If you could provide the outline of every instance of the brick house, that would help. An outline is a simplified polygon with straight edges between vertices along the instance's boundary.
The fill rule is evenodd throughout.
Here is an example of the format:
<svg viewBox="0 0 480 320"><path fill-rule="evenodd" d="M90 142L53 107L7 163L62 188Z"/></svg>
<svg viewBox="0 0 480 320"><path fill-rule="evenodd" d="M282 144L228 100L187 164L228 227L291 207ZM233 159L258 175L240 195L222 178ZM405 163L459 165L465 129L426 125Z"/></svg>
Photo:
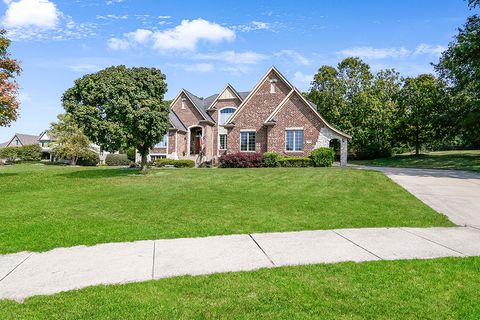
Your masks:
<svg viewBox="0 0 480 320"><path fill-rule="evenodd" d="M149 161L160 158L191 159L199 163L217 158L225 153L274 151L285 156L309 156L312 150L319 147L328 147L332 139L339 139L341 147L341 165L347 165L347 144L350 136L336 129L324 120L313 103L306 100L303 96L275 67L271 67L265 75L250 92L238 92L228 83L220 93L202 99L183 89L171 103L169 118L171 127L163 139L150 151Z"/></svg>

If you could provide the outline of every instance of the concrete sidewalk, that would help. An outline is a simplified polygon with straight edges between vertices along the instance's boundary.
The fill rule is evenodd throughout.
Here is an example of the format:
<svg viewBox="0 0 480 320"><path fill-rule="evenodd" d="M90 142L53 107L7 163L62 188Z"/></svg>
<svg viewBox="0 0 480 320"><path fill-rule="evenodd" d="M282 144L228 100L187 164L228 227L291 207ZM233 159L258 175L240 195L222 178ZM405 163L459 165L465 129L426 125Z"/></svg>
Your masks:
<svg viewBox="0 0 480 320"><path fill-rule="evenodd" d="M20 301L30 296L51 294L95 285L137 282L183 275L199 275L223 272L253 270L280 266L343 262L348 261L360 262L365 261L407 259L422 259L446 257L480 256L480 229L468 227L449 228L384 228L348 229L220 236L201 238L193 238L102 244L89 247L82 246L56 249L42 253L19 253L0 256L0 299L12 299Z"/></svg>
<svg viewBox="0 0 480 320"><path fill-rule="evenodd" d="M378 167L369 167L361 166L358 168L380 171L438 212L445 214L451 221L458 225L480 227L480 173L455 170L447 170L404 168Z"/></svg>

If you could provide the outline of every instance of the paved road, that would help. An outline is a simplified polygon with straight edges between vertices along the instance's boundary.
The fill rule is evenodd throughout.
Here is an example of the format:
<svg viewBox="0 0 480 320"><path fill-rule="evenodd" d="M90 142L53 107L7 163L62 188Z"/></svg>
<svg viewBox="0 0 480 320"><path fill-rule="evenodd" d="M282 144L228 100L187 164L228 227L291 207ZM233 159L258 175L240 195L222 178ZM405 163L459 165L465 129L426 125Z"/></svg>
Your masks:
<svg viewBox="0 0 480 320"><path fill-rule="evenodd" d="M222 272L255 270L261 268L271 268L279 266L342 262L343 261L365 261L449 257L480 256L480 229L468 227L457 227L453 228L402 228L348 229L222 236L104 244L87 247L83 246L56 249L42 253L19 253L0 256L0 299L11 299L19 301L35 295L46 295L95 285L137 282L183 275L200 275Z"/></svg>
<svg viewBox="0 0 480 320"><path fill-rule="evenodd" d="M480 173L452 170L417 169L405 168L369 167L361 167L364 168L380 171L384 173L411 193L438 212L445 214L453 222L458 225L465 226L475 226L480 227Z"/></svg>

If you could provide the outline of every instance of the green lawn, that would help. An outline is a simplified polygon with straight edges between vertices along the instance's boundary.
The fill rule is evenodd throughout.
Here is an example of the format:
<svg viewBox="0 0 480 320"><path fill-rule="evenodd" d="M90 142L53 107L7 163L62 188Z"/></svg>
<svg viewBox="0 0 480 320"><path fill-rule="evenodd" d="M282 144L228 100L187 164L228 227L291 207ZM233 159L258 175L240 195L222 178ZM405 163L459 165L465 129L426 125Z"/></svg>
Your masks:
<svg viewBox="0 0 480 320"><path fill-rule="evenodd" d="M480 258L471 258L452 258L429 260L381 261L356 264L348 263L267 269L251 272L218 274L207 276L173 278L142 283L112 286L100 286L48 296L31 298L20 304L10 301L0 301L0 319L12 319L313 319L473 319L480 319L480 304L477 296L480 291Z"/></svg>
<svg viewBox="0 0 480 320"><path fill-rule="evenodd" d="M410 167L423 168L446 169L450 169L474 171L480 171L480 150L471 150L467 151L451 151L431 152L427 154L423 154L418 156L412 155L398 155L390 158L361 161L351 161L352 164L356 164L376 166L397 167Z"/></svg>
<svg viewBox="0 0 480 320"><path fill-rule="evenodd" d="M0 253L10 253L25 250L42 251L57 247L110 242L244 233L358 227L379 227L402 226L420 227L453 225L445 216L438 214L380 173L353 169L327 168L217 169L158 169L145 176L130 169L60 167L37 164L20 165L0 167L0 192L1 196L0 225Z"/></svg>

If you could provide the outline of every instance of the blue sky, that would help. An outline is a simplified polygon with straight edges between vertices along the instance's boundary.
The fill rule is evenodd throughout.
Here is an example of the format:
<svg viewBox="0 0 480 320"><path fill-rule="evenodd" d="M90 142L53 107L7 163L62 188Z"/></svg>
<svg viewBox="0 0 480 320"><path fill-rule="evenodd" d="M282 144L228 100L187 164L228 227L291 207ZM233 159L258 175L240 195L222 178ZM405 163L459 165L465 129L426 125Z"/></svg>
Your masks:
<svg viewBox="0 0 480 320"><path fill-rule="evenodd" d="M335 65L345 56L359 56L370 64L374 71L383 68L396 68L404 77L432 71L430 63L438 60L438 55L451 40L457 29L471 13L463 0L347 1L343 0L319 1L216 1L68 0L0 0L1 25L8 30L13 42L11 49L13 56L22 62L23 73L19 79L21 107L19 119L9 127L0 129L0 142L6 141L16 132L36 134L47 128L63 110L60 101L62 93L79 77L111 65L144 66L160 68L166 75L169 90L165 98L173 98L183 86L199 96L206 96L220 91L228 81L239 91L249 91L271 65L276 65L300 90L306 90L316 70L324 64Z"/></svg>

